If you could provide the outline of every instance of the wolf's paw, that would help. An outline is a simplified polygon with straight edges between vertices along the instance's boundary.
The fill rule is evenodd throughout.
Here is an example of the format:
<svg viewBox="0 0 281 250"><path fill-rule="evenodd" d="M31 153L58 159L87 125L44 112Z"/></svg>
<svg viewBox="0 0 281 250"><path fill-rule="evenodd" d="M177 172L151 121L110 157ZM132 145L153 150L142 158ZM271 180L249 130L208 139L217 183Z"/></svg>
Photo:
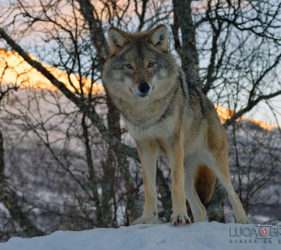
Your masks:
<svg viewBox="0 0 281 250"><path fill-rule="evenodd" d="M177 226L181 224L190 224L191 221L190 220L189 215L188 217L187 212L173 212L171 217L170 221L173 225Z"/></svg>
<svg viewBox="0 0 281 250"><path fill-rule="evenodd" d="M132 225L141 224L155 224L157 222L158 218L158 216L152 215L150 216L143 216L139 218L132 223Z"/></svg>

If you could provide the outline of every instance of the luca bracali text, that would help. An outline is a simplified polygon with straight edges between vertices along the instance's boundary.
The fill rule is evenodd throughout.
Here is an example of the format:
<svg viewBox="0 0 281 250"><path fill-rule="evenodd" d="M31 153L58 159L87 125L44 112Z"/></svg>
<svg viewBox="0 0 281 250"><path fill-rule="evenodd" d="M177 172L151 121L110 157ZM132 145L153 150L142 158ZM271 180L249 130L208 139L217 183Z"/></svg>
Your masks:
<svg viewBox="0 0 281 250"><path fill-rule="evenodd" d="M256 226L248 225L238 225L236 226L230 226L229 229L229 242L232 243L248 243L253 244L262 242L270 244L274 243L275 245L276 243L281 245L281 227L279 226L267 225L254 225Z"/></svg>

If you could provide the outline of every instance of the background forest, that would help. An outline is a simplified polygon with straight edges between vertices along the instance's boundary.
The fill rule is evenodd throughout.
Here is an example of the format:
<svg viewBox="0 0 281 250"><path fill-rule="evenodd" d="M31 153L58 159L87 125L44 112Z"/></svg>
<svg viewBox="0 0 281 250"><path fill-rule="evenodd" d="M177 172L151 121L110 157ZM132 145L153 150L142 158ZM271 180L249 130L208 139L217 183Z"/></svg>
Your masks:
<svg viewBox="0 0 281 250"><path fill-rule="evenodd" d="M216 106L228 135L230 146L230 164L233 182L252 223L262 223L281 224L281 190L281 132L280 128L281 116L281 2L277 0L127 0L1 0L0 6L0 240L4 241L13 235L32 236L45 234L58 230L78 230L99 227L117 227L129 224L140 215L144 199L141 170L134 143L127 131L119 112L115 109L102 86L101 73L108 51L106 32L112 25L129 32L144 31L161 23L166 25L170 32L170 48L190 81L201 88ZM159 159L157 174L159 215L161 222L169 221L171 211L170 180L170 170L165 159ZM235 221L224 191L218 183L214 199L207 209L209 220L231 222Z"/></svg>

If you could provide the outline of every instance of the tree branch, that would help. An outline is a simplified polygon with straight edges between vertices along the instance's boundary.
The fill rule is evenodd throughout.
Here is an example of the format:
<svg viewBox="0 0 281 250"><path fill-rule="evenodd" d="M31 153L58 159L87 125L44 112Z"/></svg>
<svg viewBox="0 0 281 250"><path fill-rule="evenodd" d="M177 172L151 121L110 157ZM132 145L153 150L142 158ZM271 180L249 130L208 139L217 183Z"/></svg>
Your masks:
<svg viewBox="0 0 281 250"><path fill-rule="evenodd" d="M101 134L104 141L113 145L121 152L135 159L138 159L136 150L122 143L116 138L112 134L105 126L100 118L94 109L90 107L87 103L76 96L69 90L66 87L63 82L56 79L53 74L48 71L41 63L32 59L2 28L0 28L0 35L7 43L13 49L31 66L39 71L43 75L55 86L86 115L95 125Z"/></svg>

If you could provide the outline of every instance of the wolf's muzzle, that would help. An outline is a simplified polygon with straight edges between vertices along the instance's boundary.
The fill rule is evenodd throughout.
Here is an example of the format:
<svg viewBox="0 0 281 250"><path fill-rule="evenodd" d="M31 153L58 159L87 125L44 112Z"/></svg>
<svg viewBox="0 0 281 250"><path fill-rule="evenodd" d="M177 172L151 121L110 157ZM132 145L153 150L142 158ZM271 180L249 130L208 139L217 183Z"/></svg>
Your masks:
<svg viewBox="0 0 281 250"><path fill-rule="evenodd" d="M141 98L142 97L145 97L148 93L150 89L150 87L146 82L142 82L138 85L138 89L140 93Z"/></svg>

